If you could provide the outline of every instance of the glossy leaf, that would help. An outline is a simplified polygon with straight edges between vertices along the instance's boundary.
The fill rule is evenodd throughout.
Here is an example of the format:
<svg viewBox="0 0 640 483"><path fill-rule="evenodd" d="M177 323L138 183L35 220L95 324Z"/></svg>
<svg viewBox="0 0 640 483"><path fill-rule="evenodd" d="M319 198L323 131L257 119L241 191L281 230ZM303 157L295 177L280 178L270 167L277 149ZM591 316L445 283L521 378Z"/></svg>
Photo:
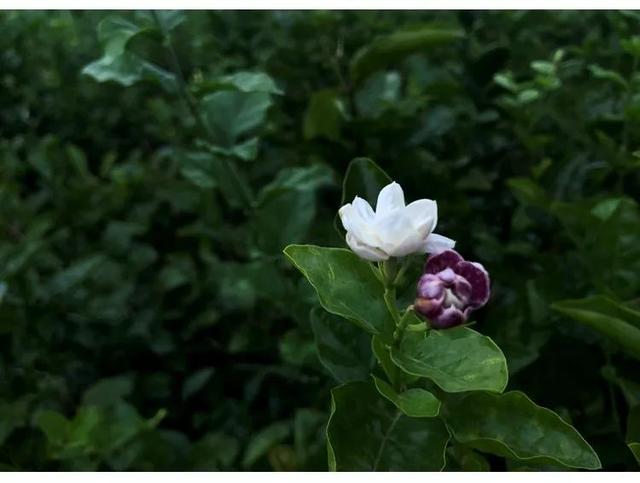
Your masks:
<svg viewBox="0 0 640 483"><path fill-rule="evenodd" d="M391 402L407 416L419 418L426 417L433 417L437 416L440 410L440 402L433 394L426 390L421 388L411 388L399 393L385 381L374 376L372 376L375 385L379 393Z"/></svg>
<svg viewBox="0 0 640 483"><path fill-rule="evenodd" d="M370 345L370 337L357 327L342 318L328 313L320 308L314 308L311 312L310 319L315 338L316 348L318 357L326 369L341 383L368 379L373 360Z"/></svg>
<svg viewBox="0 0 640 483"><path fill-rule="evenodd" d="M258 127L262 124L266 116L267 111L272 104L270 94L263 92L244 92L227 90L213 93L203 97L201 104L205 119L217 143L227 147L233 146L240 138Z"/></svg>
<svg viewBox="0 0 640 483"><path fill-rule="evenodd" d="M283 93L276 85L274 81L270 76L263 72L258 72L240 71L217 79L220 84L231 86L242 92L261 92L282 95Z"/></svg>
<svg viewBox="0 0 640 483"><path fill-rule="evenodd" d="M406 333L400 346L392 349L391 356L395 364L408 373L430 379L447 392L460 392L478 390L501 392L505 389L508 379L508 373L506 361L502 352L491 339L465 327L461 327L442 331L432 330L427 333Z"/></svg>
<svg viewBox="0 0 640 483"><path fill-rule="evenodd" d="M349 319L372 334L389 334L392 329L392 323L383 299L383 287L374 274L369 264L356 256L353 252L345 249L320 247L312 245L290 245L284 249L284 253L315 289L322 306L329 312Z"/></svg>
<svg viewBox="0 0 640 483"><path fill-rule="evenodd" d="M164 89L171 93L175 93L177 88L176 80L174 75L140 57L127 49L127 45L134 37L147 31L147 29L119 17L111 16L101 21L98 27L98 36L104 50L104 56L84 67L82 73L94 78L97 82L114 81L124 86L130 86L140 81L147 80L158 82Z"/></svg>
<svg viewBox="0 0 640 483"><path fill-rule="evenodd" d="M367 76L376 71L397 63L405 57L413 53L424 51L432 47L450 43L461 38L463 34L461 30L436 26L423 26L409 30L399 31L385 37L379 38L361 49L355 54L350 67L352 79L356 84L364 80Z"/></svg>
<svg viewBox="0 0 640 483"><path fill-rule="evenodd" d="M329 468L334 471L439 471L445 466L445 451L449 438L449 433L440 418L410 418L402 414L397 408L378 393L371 383L355 382L340 386L332 390L332 410L327 429L329 460Z"/></svg>
<svg viewBox="0 0 640 483"><path fill-rule="evenodd" d="M274 180L263 188L259 194L256 204L255 217L252 224L259 246L268 253L280 253L286 244L304 242L316 213L316 205L317 191L333 183L333 174L327 166L322 164L313 164L309 166L284 169Z"/></svg>
<svg viewBox="0 0 640 483"><path fill-rule="evenodd" d="M355 158L349 164L344 176L341 203L342 205L352 201L356 195L370 202L371 206L375 206L378 194L383 187L392 182L390 176L372 160L368 158Z"/></svg>
<svg viewBox="0 0 640 483"><path fill-rule="evenodd" d="M443 406L442 413L453 436L457 441L483 451L501 456L539 463L558 463L572 468L597 469L601 467L599 459L591 447L576 430L552 411L535 404L524 394L517 390L503 394L493 394L485 392L475 392L463 395L449 397Z"/></svg>
<svg viewBox="0 0 640 483"><path fill-rule="evenodd" d="M552 304L552 308L578 322L588 326L614 341L630 355L640 359L640 313L613 300L603 296L595 296L582 299L560 301Z"/></svg>

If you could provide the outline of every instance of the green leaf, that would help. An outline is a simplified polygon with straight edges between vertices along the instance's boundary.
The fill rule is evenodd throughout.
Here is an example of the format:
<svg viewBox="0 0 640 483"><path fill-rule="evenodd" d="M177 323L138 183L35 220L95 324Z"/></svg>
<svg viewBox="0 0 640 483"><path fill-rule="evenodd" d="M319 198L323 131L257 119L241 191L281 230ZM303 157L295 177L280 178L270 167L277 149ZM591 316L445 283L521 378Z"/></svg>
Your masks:
<svg viewBox="0 0 640 483"><path fill-rule="evenodd" d="M390 347L381 340L379 336L373 336L371 339L371 348L376 358L380 364L388 378L394 386L401 384L411 384L416 381L418 377L405 373L391 360Z"/></svg>
<svg viewBox="0 0 640 483"><path fill-rule="evenodd" d="M397 63L410 54L422 52L429 48L450 43L463 37L462 30L426 25L421 27L396 32L388 36L380 38L356 52L350 67L352 81L357 84L376 71Z"/></svg>
<svg viewBox="0 0 640 483"><path fill-rule="evenodd" d="M478 390L501 392L505 389L508 379L508 372L505 357L496 344L488 337L484 336L466 326L442 331L432 330L427 333L406 333L399 347L392 348L391 355L393 362L407 373L430 379L447 392L460 392Z"/></svg>
<svg viewBox="0 0 640 483"><path fill-rule="evenodd" d="M517 99L518 103L522 104L526 104L531 102L539 98L541 94L538 90L532 89L526 89L518 93Z"/></svg>
<svg viewBox="0 0 640 483"><path fill-rule="evenodd" d="M369 337L357 327L340 317L330 314L317 306L311 311L310 319L315 338L317 354L320 361L327 370L341 383L360 380L367 380L372 366L372 358Z"/></svg>
<svg viewBox="0 0 640 483"><path fill-rule="evenodd" d="M207 434L191 446L188 459L189 469L195 471L217 471L227 469L233 462L239 452L239 446L238 441L221 432L215 432Z"/></svg>
<svg viewBox="0 0 640 483"><path fill-rule="evenodd" d="M508 71L506 72L494 74L493 81L500 86L508 90L513 93L517 93L519 90L519 88L513 77L513 73Z"/></svg>
<svg viewBox="0 0 640 483"><path fill-rule="evenodd" d="M347 318L372 334L382 334L389 336L393 329L393 324L383 299L384 291L382 285L375 276L370 265L352 252L345 249L320 247L312 245L289 245L283 252L307 279L317 292L320 303L328 312Z"/></svg>
<svg viewBox="0 0 640 483"><path fill-rule="evenodd" d="M245 468L249 468L254 464L262 457L266 455L268 451L276 445L280 443L290 436L292 429L292 423L289 421L282 421L271 424L254 435L251 439L247 447L243 458L242 465Z"/></svg>
<svg viewBox="0 0 640 483"><path fill-rule="evenodd" d="M100 263L104 261L104 255L94 255L77 261L67 268L62 271L57 273L49 282L49 290L52 295L58 295L69 292L86 280Z"/></svg>
<svg viewBox="0 0 640 483"><path fill-rule="evenodd" d="M340 133L342 125L346 117L344 105L335 91L326 89L316 92L312 95L304 118L303 131L305 139L309 140L322 137L334 141L340 140Z"/></svg>
<svg viewBox="0 0 640 483"><path fill-rule="evenodd" d="M452 396L445 401L442 412L449 429L456 440L479 450L505 457L536 463L559 463L571 468L599 469L601 465L598 457L591 447L573 427L564 421L555 413L532 402L525 394L518 391L513 391L503 394L493 394L485 392L475 392L458 396Z"/></svg>
<svg viewBox="0 0 640 483"><path fill-rule="evenodd" d="M212 153L235 157L245 161L254 161L258 154L259 141L257 137L253 137L243 142L238 143L231 147L227 148L216 146L209 146Z"/></svg>
<svg viewBox="0 0 640 483"><path fill-rule="evenodd" d="M101 406L113 404L121 400L130 394L133 389L133 382L131 376L117 376L103 379L92 385L83 395L83 405L94 405Z"/></svg>
<svg viewBox="0 0 640 483"><path fill-rule="evenodd" d="M202 389L214 374L214 368L205 368L197 371L186 379L183 385L182 390L182 399L185 400Z"/></svg>
<svg viewBox="0 0 640 483"><path fill-rule="evenodd" d="M367 79L358 90L355 96L355 101L358 111L359 116L370 118L377 118L387 109L397 105L401 90L401 76L396 72L378 72Z"/></svg>
<svg viewBox="0 0 640 483"><path fill-rule="evenodd" d="M174 75L147 61L127 49L127 45L133 38L150 30L118 17L110 16L101 21L98 26L98 33L99 41L103 45L104 53L103 57L85 66L82 73L93 78L98 82L113 81L125 86L130 86L141 81L153 81L159 83L168 93L175 93L177 89L177 83Z"/></svg>
<svg viewBox="0 0 640 483"><path fill-rule="evenodd" d="M612 195L603 199L567 202L554 202L551 206L552 213L559 218L568 235L574 243L593 285L602 293L613 293L620 299L634 299L640 291L640 243L636 243L640 236L640 207L634 199Z"/></svg>
<svg viewBox="0 0 640 483"><path fill-rule="evenodd" d="M596 64L592 64L588 66L591 73L594 77L598 79L607 80L617 84L626 89L628 85L627 81L618 73L612 70L602 68L602 67Z"/></svg>
<svg viewBox="0 0 640 483"><path fill-rule="evenodd" d="M332 408L327 430L329 465L331 471L439 471L445 466L445 450L450 437L445 425L440 418L410 418L404 415L378 393L371 383L355 382L333 388L332 393Z"/></svg>
<svg viewBox="0 0 640 483"><path fill-rule="evenodd" d="M45 410L38 413L35 418L35 423L45 434L50 443L57 444L63 443L68 437L70 432L71 426L70 422L61 414L52 410Z"/></svg>
<svg viewBox="0 0 640 483"><path fill-rule="evenodd" d="M325 435L326 431L327 417L325 412L312 409L303 408L296 410L293 429L294 437L294 448L297 468L303 468L310 470L315 468L326 471L326 439Z"/></svg>
<svg viewBox="0 0 640 483"><path fill-rule="evenodd" d="M640 36L634 35L629 38L621 40L620 44L625 51L637 58L640 58Z"/></svg>
<svg viewBox="0 0 640 483"><path fill-rule="evenodd" d="M392 182L390 176L372 160L368 158L355 158L349 164L344 177L342 191L341 205L351 202L356 195L368 201L373 206L375 206L379 192L383 187Z"/></svg>
<svg viewBox="0 0 640 483"><path fill-rule="evenodd" d="M260 247L265 251L271 253L279 253L286 244L304 242L311 226L316 213L316 193L321 187L329 186L334 183L333 174L330 168L323 164L314 164L309 166L283 169L273 181L263 188L259 194L252 226Z"/></svg>
<svg viewBox="0 0 640 483"><path fill-rule="evenodd" d="M268 93L260 92L220 91L207 95L202 99L201 104L205 120L212 132L217 144L227 147L233 146L241 136L245 135L259 127L265 119L267 111L272 104L271 98Z"/></svg>
<svg viewBox="0 0 640 483"><path fill-rule="evenodd" d="M258 72L240 71L220 78L216 80L221 84L230 86L242 92L260 92L279 95L284 95L283 91L277 87L274 81L270 76L263 72Z"/></svg>
<svg viewBox="0 0 640 483"><path fill-rule="evenodd" d="M516 198L523 204L541 208L543 209L549 206L549 197L542 187L534 181L528 178L511 178L507 180L507 184Z"/></svg>
<svg viewBox="0 0 640 483"><path fill-rule="evenodd" d="M462 444L453 444L448 447L447 452L447 466L446 470L450 470L472 471L476 472L483 471L491 471L490 465L486 458L472 449Z"/></svg>
<svg viewBox="0 0 640 483"><path fill-rule="evenodd" d="M640 463L640 443L636 442L631 442L627 444L629 448L638 463L639 465Z"/></svg>
<svg viewBox="0 0 640 483"><path fill-rule="evenodd" d="M386 382L372 375L375 385L380 394L391 402L407 416L419 418L428 417L434 417L438 415L440 410L440 402L433 394L426 390L421 388L411 388L399 393L398 393Z"/></svg>
<svg viewBox="0 0 640 483"><path fill-rule="evenodd" d="M317 362L315 343L306 332L299 329L292 329L279 338L278 347L281 360L286 364L294 367L315 366Z"/></svg>
<svg viewBox="0 0 640 483"><path fill-rule="evenodd" d="M556 66L554 63L546 61L531 61L530 65L532 69L541 74L550 75L556 75Z"/></svg>
<svg viewBox="0 0 640 483"><path fill-rule="evenodd" d="M630 355L640 360L640 313L613 300L603 296L594 296L581 299L560 301L552 304L552 308L578 322L588 326L614 341Z"/></svg>

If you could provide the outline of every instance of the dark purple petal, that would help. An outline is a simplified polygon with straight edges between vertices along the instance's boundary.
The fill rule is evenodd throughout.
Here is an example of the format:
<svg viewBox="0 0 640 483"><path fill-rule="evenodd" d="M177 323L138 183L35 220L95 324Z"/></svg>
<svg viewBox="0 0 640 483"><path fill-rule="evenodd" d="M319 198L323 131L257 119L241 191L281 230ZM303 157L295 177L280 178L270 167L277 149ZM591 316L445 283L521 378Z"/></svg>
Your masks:
<svg viewBox="0 0 640 483"><path fill-rule="evenodd" d="M467 279L461 276L456 276L453 286L453 291L456 296L459 299L463 301L467 301L470 299L472 292L472 288L471 284L467 280Z"/></svg>
<svg viewBox="0 0 640 483"><path fill-rule="evenodd" d="M469 304L475 308L482 306L488 301L490 294L490 282L488 274L481 265L466 261L462 261L456 265L454 269L456 273L465 278L471 284L471 294L469 298Z"/></svg>
<svg viewBox="0 0 640 483"><path fill-rule="evenodd" d="M452 268L460 262L465 260L456 252L452 250L447 250L435 255L429 257L426 263L424 271L425 273L436 274L448 268Z"/></svg>
<svg viewBox="0 0 640 483"><path fill-rule="evenodd" d="M453 327L462 324L466 319L465 313L458 309L454 307L450 307L443 310L437 317L431 318L431 327L438 329L444 329Z"/></svg>

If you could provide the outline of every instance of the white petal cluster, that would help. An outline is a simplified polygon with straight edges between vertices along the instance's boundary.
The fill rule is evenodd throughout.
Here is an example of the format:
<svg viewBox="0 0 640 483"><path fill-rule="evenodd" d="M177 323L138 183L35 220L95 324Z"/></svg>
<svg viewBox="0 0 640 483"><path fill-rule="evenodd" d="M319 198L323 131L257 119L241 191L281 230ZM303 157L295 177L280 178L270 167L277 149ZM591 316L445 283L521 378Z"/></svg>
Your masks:
<svg viewBox="0 0 640 483"><path fill-rule="evenodd" d="M375 212L366 200L356 196L352 202L341 207L339 213L343 226L347 232L346 239L348 246L361 258L371 261L382 261L392 257L401 257L416 253L437 253L455 247L455 242L449 238L432 233L437 223L437 204L434 200L422 199L405 205L404 194L400 184L393 182L381 190L378 196Z"/></svg>

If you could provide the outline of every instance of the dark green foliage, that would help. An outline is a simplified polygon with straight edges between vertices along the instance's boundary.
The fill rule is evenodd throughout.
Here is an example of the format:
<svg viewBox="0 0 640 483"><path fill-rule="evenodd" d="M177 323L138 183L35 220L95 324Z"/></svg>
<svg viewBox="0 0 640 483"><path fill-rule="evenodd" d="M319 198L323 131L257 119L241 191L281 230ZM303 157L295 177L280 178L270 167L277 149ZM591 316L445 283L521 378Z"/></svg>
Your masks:
<svg viewBox="0 0 640 483"><path fill-rule="evenodd" d="M352 398L351 387L364 387L372 402L360 412L375 411L440 444L447 460L413 458L413 469L505 469L497 454L509 457L522 442L489 445L462 420L458 443L444 451L448 438L439 419L425 418L416 426L377 392L368 374L372 359L367 339L335 340L356 328L338 317L318 314L315 293L281 254L285 244L298 243L345 247L333 221L343 195L373 197L388 176L401 183L409 200L426 197L439 201L438 233L454 238L465 258L482 262L492 275L493 295L487 307L477 312L475 330L492 338L501 348L509 367L509 390L519 390L573 424L595 449L605 470L637 470L640 396L638 325L640 286L640 16L634 12L130 12L5 12L0 14L0 468L24 470L136 470L327 470L325 431L335 379L349 383L333 391L334 402ZM346 315L372 332L386 333L385 319L359 320L379 308L362 302ZM380 469L395 469L396 455L383 452L377 461ZM400 301L412 302L414 274L408 274ZM375 448L363 448L362 469L377 463ZM543 469L550 461L531 460L526 467ZM596 460L573 462L575 467L597 467ZM343 408L338 408L333 430L339 432ZM519 469L523 463L507 458L506 468ZM538 411L531 401L519 402L528 411ZM542 415L563 428L557 415ZM352 462L332 461L338 469ZM465 405L463 396L448 403Z"/></svg>

